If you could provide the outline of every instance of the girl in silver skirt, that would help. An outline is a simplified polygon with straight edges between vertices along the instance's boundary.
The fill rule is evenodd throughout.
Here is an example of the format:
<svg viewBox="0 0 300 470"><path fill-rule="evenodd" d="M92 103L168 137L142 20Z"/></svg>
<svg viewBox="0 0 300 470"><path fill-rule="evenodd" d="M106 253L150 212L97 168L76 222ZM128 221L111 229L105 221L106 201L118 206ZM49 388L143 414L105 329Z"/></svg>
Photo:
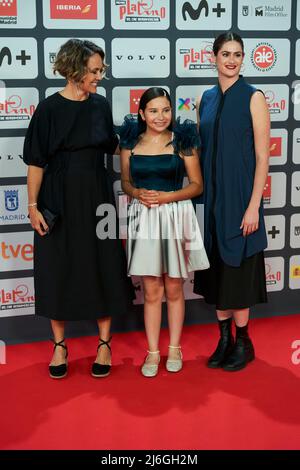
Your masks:
<svg viewBox="0 0 300 470"><path fill-rule="evenodd" d="M162 301L164 294L167 302L170 342L166 367L169 372L178 372L182 367L182 356L180 341L184 317L184 300L183 283L189 272L206 269L209 265L191 198L200 195L203 189L203 184L197 151L199 144L199 138L196 126L192 121L178 122L173 127L172 118L172 108L169 94L162 88L154 87L145 91L141 98L137 120L132 116L127 116L120 130L122 188L131 199L128 214L128 236L127 241L128 275L137 275L142 277L144 292L144 314L145 326L148 343L148 353L141 370L145 377L157 376L160 359L159 343ZM185 172L188 176L189 184L182 188Z"/></svg>

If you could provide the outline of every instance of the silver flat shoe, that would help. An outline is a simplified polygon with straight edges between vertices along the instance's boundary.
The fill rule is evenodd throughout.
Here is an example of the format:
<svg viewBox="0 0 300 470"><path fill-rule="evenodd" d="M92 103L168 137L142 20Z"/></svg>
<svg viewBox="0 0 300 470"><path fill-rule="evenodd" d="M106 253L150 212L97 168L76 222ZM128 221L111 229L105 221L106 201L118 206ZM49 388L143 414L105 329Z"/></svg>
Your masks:
<svg viewBox="0 0 300 470"><path fill-rule="evenodd" d="M168 347L171 349L178 349L180 357L177 359L170 359L168 358L166 362L166 367L167 371L172 372L177 372L181 370L183 366L183 360L182 362L183 356L181 350L181 346L173 346L169 345Z"/></svg>
<svg viewBox="0 0 300 470"><path fill-rule="evenodd" d="M158 372L158 368L160 360L160 356L159 359L158 364L151 364L147 363L147 360L150 354L160 354L160 351L148 351L147 350L148 354L143 365L141 369L141 372L144 377L154 377L156 376Z"/></svg>

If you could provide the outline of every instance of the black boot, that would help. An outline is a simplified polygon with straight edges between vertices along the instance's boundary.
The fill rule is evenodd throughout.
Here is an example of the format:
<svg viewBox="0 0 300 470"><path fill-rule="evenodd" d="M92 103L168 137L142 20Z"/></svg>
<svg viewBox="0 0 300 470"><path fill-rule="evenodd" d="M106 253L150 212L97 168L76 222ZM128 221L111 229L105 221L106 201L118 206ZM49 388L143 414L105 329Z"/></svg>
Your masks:
<svg viewBox="0 0 300 470"><path fill-rule="evenodd" d="M254 349L252 342L248 334L248 325L242 327L236 327L236 341L232 352L224 363L222 368L227 371L237 371L244 368L250 361L254 360L255 356Z"/></svg>
<svg viewBox="0 0 300 470"><path fill-rule="evenodd" d="M230 317L229 319L218 321L220 333L220 338L216 349L212 355L209 358L206 365L210 368L218 368L223 366L224 361L232 351L234 344L234 340L231 329L232 320Z"/></svg>

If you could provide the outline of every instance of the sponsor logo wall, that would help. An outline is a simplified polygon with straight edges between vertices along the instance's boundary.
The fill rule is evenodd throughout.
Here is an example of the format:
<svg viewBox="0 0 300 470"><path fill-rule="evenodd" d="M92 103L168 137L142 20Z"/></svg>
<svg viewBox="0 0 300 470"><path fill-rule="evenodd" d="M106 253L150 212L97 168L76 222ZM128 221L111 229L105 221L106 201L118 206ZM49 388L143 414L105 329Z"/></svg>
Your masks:
<svg viewBox="0 0 300 470"><path fill-rule="evenodd" d="M22 148L26 130L39 101L61 89L64 84L62 77L53 75L52 68L59 47L70 37L88 38L104 48L109 69L108 79L103 81L97 91L111 102L115 125L121 125L125 114L137 112L141 93L150 86L164 86L171 94L175 117L196 120L196 99L206 90L216 84L216 73L212 53L213 31L239 30L245 44L245 62L243 74L249 82L264 92L272 121L270 149L270 169L263 194L268 242L266 253L266 279L269 292L285 291L280 301L283 312L288 309L289 297L300 285L300 38L300 0L265 0L259 3L255 0L105 0L0 0L0 26L1 32L0 57L0 135L0 317L32 314L34 301L32 270L32 251L33 235L27 220L26 169L22 159ZM115 195L122 200L119 156L107 157L107 166L113 178ZM198 298L192 292L192 277L185 282L186 299ZM138 303L142 302L143 294L140 279L134 278Z"/></svg>

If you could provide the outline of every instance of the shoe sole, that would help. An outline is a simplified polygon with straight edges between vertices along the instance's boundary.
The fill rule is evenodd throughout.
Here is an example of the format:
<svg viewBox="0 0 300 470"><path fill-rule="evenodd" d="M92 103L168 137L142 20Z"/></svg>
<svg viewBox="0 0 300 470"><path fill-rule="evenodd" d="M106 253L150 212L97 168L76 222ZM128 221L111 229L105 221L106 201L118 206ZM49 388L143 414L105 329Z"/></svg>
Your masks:
<svg viewBox="0 0 300 470"><path fill-rule="evenodd" d="M208 368L215 369L222 368L222 364L217 365L213 365L206 363L208 364L206 364Z"/></svg>
<svg viewBox="0 0 300 470"><path fill-rule="evenodd" d="M109 373L99 375L91 373L91 376L95 378L102 378L106 377L110 375L110 372L107 372Z"/></svg>
<svg viewBox="0 0 300 470"><path fill-rule="evenodd" d="M226 368L226 366L224 367L223 368L224 371L233 372L238 371L244 369L247 365L248 364L254 360L256 358L254 357L250 359L243 365L235 368Z"/></svg>
<svg viewBox="0 0 300 470"><path fill-rule="evenodd" d="M60 376L56 376L49 374L49 377L53 379L61 379L67 376L67 371L65 374Z"/></svg>

